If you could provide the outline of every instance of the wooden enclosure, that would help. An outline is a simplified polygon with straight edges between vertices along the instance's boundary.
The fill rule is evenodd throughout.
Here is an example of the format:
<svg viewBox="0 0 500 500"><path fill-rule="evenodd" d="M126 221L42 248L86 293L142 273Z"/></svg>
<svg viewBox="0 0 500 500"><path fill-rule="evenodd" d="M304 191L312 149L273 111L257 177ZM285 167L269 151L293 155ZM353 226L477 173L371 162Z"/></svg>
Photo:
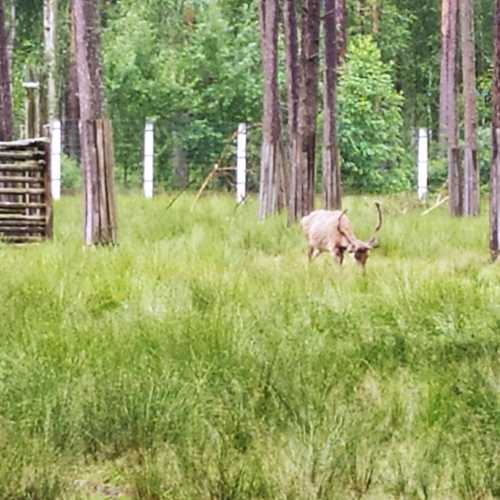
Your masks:
<svg viewBox="0 0 500 500"><path fill-rule="evenodd" d="M50 180L50 146L48 140L42 139L30 139L16 142L0 142L0 240L15 243L24 243L41 241L52 237L53 229L53 216Z"/></svg>

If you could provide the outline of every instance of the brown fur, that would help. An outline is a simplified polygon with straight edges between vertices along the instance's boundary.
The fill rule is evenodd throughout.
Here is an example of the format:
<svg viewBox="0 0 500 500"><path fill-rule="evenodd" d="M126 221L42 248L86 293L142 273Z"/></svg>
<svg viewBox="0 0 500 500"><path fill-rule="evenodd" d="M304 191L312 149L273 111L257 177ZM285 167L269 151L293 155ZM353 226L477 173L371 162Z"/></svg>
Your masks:
<svg viewBox="0 0 500 500"><path fill-rule="evenodd" d="M376 241L374 236L367 242L357 239L353 232L352 226L344 211L339 211L317 210L302 218L300 223L306 237L308 245L308 257L310 261L323 252L329 252L334 258L337 263L341 265L343 262L345 251L352 253L355 260L359 264L364 268L368 257L369 251L376 246ZM379 230L382 224L382 218L380 205L376 203L379 219L375 234Z"/></svg>

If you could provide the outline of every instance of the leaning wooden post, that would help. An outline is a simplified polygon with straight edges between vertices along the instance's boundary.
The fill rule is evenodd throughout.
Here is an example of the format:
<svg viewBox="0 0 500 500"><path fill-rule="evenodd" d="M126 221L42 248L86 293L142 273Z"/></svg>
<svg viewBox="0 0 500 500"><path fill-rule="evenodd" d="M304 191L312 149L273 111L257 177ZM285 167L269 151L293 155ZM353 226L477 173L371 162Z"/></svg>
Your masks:
<svg viewBox="0 0 500 500"><path fill-rule="evenodd" d="M57 118L51 121L50 129L51 151L50 149L51 161L50 163L51 167L51 188L52 198L59 201L61 193L61 122Z"/></svg>
<svg viewBox="0 0 500 500"><path fill-rule="evenodd" d="M240 123L238 128L237 143L237 160L236 197L236 201L238 204L243 202L246 197L246 154L247 132L247 128L245 123Z"/></svg>
<svg viewBox="0 0 500 500"><path fill-rule="evenodd" d="M26 91L25 110L25 128L24 130L26 139L38 137L39 135L39 83L35 81L27 81L22 84Z"/></svg>
<svg viewBox="0 0 500 500"><path fill-rule="evenodd" d="M144 138L144 174L143 178L144 184L144 196L147 198L152 198L154 189L153 178L154 180L154 123L148 120L145 125Z"/></svg>
<svg viewBox="0 0 500 500"><path fill-rule="evenodd" d="M418 169L418 198L421 200L425 200L427 196L428 167L428 133L426 128L419 128L418 137L418 159L417 163Z"/></svg>

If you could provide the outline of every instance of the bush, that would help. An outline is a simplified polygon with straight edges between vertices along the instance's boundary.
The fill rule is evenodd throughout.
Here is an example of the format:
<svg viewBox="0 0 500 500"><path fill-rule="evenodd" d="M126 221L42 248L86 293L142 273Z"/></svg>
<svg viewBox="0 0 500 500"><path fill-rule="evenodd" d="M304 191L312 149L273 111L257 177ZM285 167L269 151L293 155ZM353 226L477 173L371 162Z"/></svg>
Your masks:
<svg viewBox="0 0 500 500"><path fill-rule="evenodd" d="M389 67L382 62L380 51L371 36L362 36L352 37L348 52L348 56L339 82L338 97L338 136L342 159L342 173L345 186L357 191L372 192L387 192L402 191L409 188L412 174L410 159L404 150L402 137L403 123L401 112L403 98L394 88Z"/></svg>
<svg viewBox="0 0 500 500"><path fill-rule="evenodd" d="M61 157L61 178L62 188L68 190L76 190L80 188L82 184L82 177L80 167L78 162L74 159L64 154Z"/></svg>

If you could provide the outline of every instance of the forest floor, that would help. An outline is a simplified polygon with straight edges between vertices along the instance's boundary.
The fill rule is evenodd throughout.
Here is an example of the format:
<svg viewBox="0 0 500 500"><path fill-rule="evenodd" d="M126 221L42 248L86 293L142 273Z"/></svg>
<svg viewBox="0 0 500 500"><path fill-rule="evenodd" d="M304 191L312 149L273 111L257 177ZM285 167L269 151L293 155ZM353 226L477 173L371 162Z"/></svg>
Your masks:
<svg viewBox="0 0 500 500"><path fill-rule="evenodd" d="M232 197L210 194L193 206L193 196L184 195L167 211L171 197L164 195L148 201L133 193L119 196L119 247L85 250L82 245L81 201L70 196L55 204L55 241L35 246L15 247L0 245L0 498L72 499L81 498L201 499L490 498L500 497L500 266L489 264L487 214L473 220L450 219L443 207L422 218L423 208L406 196L382 198L385 220L380 235L380 248L372 252L364 276L349 258L341 270L326 255L307 265L305 240L297 227L287 228L282 215L258 224L254 200L236 210ZM357 237L369 238L377 220L372 197L349 197L345 199Z"/></svg>

